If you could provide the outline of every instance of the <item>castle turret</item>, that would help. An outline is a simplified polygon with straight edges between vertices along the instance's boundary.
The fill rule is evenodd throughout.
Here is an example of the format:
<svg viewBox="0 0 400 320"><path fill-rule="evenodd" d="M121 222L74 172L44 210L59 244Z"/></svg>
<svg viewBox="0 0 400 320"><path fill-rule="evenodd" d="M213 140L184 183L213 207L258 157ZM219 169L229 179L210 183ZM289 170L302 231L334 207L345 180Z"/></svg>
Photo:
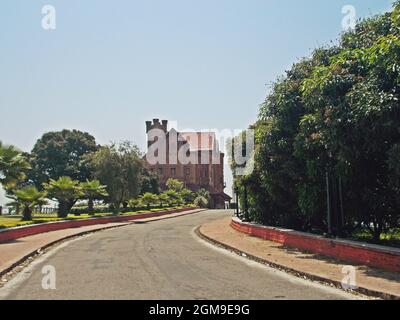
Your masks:
<svg viewBox="0 0 400 320"><path fill-rule="evenodd" d="M167 133L168 121L169 120L162 120L162 122L161 123L159 119L153 119L153 121L146 121L146 133L153 129L160 129Z"/></svg>
<svg viewBox="0 0 400 320"><path fill-rule="evenodd" d="M146 121L146 133L148 134L151 130L155 129L159 129L163 131L166 135L168 131L168 120L162 120L161 123L159 119L153 119L153 121ZM149 137L148 139L148 148L153 142L154 141L150 141Z"/></svg>

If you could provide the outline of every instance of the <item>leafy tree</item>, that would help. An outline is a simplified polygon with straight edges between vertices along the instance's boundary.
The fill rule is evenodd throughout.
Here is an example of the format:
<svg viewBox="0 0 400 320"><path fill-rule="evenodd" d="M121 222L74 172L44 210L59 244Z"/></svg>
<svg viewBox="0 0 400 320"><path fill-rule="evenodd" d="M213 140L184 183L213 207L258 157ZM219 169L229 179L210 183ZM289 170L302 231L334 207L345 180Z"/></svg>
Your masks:
<svg viewBox="0 0 400 320"><path fill-rule="evenodd" d="M101 148L95 153L91 155L91 163L94 169L94 177L98 179L101 183L107 186L106 188L108 195L105 200L111 204L115 213L119 212L121 205L128 204L128 200L135 198L139 195L141 188L140 175L144 165L140 151L137 147L128 142L125 142L119 145L114 144L110 146L106 146Z"/></svg>
<svg viewBox="0 0 400 320"><path fill-rule="evenodd" d="M235 183L240 195L241 206L247 203L251 220L269 224L305 230L316 230L325 232L330 228L336 233L350 235L357 228L369 228L375 239L379 241L381 233L399 225L400 181L399 159L400 131L400 90L400 51L399 22L400 2L396 1L394 11L360 21L354 30L343 34L337 46L315 50L311 57L299 61L281 78L276 82L261 108L259 118L253 127L256 131L255 170L247 176L235 176ZM332 214L328 220L327 209L327 200ZM237 168L236 163L231 163L233 169Z"/></svg>
<svg viewBox="0 0 400 320"><path fill-rule="evenodd" d="M171 178L167 180L166 185L167 189L169 190L173 190L177 192L180 192L184 187L183 182L180 181L176 179Z"/></svg>
<svg viewBox="0 0 400 320"><path fill-rule="evenodd" d="M158 194L159 192L159 179L157 175L149 170L145 167L143 167L141 171L141 187L140 194L143 194L147 192Z"/></svg>
<svg viewBox="0 0 400 320"><path fill-rule="evenodd" d="M71 209L78 199L80 199L84 194L82 188L77 180L73 180L69 177L61 177L57 180L50 179L49 183L44 183L44 189L47 191L48 197L57 200L59 205L58 212L58 217L63 218L67 217Z"/></svg>
<svg viewBox="0 0 400 320"><path fill-rule="evenodd" d="M315 69L311 75L303 81L302 95L309 113L302 118L303 124L298 137L297 151L314 170L314 177L322 176L326 172L330 174L332 186L339 185L342 211L341 222L358 226L362 224L371 230L376 241L380 239L380 234L397 223L399 213L396 205L399 194L398 190L392 188L390 181L392 177L388 162L388 153L399 141L399 99L400 41L397 34L393 34L392 15L388 13L377 17L365 20L357 26L356 30L345 35L340 52L330 58L329 63Z"/></svg>
<svg viewBox="0 0 400 320"><path fill-rule="evenodd" d="M23 220L28 221L32 220L32 212L35 206L39 205L40 207L48 202L45 200L46 194L45 192L39 192L35 186L28 186L21 189L14 191L12 198L16 202L22 207L23 213Z"/></svg>
<svg viewBox="0 0 400 320"><path fill-rule="evenodd" d="M71 179L83 182L92 177L92 169L89 162L86 157L89 154L99 150L94 137L87 133L76 130L64 130L57 132L49 132L44 134L35 144L31 153L32 159L32 169L29 173L29 179L34 182L39 189L42 188L42 184L47 182L51 179L56 180L61 177L66 176L71 177Z"/></svg>
<svg viewBox="0 0 400 320"><path fill-rule="evenodd" d="M25 174L28 169L30 169L30 165L25 156L13 146L9 146L3 145L0 140L0 183L7 189L11 189L15 187L20 181L24 180L26 176Z"/></svg>
<svg viewBox="0 0 400 320"><path fill-rule="evenodd" d="M108 196L105 185L101 185L100 181L96 180L90 180L92 181L87 180L86 182L82 183L81 182L81 187L84 194L83 198L88 199L88 208L89 214L93 215L94 213L94 200L98 200Z"/></svg>

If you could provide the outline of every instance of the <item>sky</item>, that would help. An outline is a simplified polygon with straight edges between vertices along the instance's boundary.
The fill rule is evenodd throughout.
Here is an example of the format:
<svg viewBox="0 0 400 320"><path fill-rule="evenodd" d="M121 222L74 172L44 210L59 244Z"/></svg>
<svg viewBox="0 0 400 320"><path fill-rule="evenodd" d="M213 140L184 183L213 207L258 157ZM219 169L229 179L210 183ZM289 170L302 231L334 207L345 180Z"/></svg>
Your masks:
<svg viewBox="0 0 400 320"><path fill-rule="evenodd" d="M307 56L317 47L335 42L342 31L343 5L353 5L358 19L390 10L392 0L170 0L45 0L1 0L0 8L0 141L14 145L24 151L30 151L38 138L45 132L64 129L77 129L91 133L101 145L114 141L131 140L144 150L146 144L145 121L157 118L177 121L178 128L209 129L244 129L256 120L259 106L265 98L272 82L300 58ZM56 14L56 30L45 30L42 26L42 8L46 5L54 6ZM0 191L0 205L5 203L4 195ZM226 178L230 186L230 172L225 172Z"/></svg>

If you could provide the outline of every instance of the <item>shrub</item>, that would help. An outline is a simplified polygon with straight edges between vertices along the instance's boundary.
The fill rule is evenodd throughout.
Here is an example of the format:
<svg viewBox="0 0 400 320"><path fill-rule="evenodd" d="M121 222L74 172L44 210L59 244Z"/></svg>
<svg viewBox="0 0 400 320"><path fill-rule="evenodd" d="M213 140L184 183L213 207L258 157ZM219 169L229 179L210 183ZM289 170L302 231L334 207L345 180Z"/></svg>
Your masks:
<svg viewBox="0 0 400 320"><path fill-rule="evenodd" d="M207 208L209 204L208 200L203 196L200 195L198 196L194 199L194 205L197 207L203 208Z"/></svg>

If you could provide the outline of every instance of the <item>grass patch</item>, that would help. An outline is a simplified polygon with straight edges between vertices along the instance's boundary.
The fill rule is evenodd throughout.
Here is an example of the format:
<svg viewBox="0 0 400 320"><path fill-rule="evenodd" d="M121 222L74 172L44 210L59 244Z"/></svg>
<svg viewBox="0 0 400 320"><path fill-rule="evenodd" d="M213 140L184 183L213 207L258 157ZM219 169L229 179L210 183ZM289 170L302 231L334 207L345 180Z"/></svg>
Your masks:
<svg viewBox="0 0 400 320"><path fill-rule="evenodd" d="M27 225L33 224L33 221L21 221L21 216L0 216L0 229L10 228L13 227Z"/></svg>
<svg viewBox="0 0 400 320"><path fill-rule="evenodd" d="M56 213L53 214L34 214L32 221L23 221L21 215L5 216L0 216L0 229L4 229L8 228L38 224L51 222L76 220L94 218L116 216L112 213L102 213L93 215L85 214L77 215L71 214L66 218L58 218ZM118 214L121 216L141 214L150 213L183 208L181 205L180 207L162 208L153 209L147 210L135 211L124 213Z"/></svg>
<svg viewBox="0 0 400 320"><path fill-rule="evenodd" d="M23 221L21 215L13 216L0 216L0 229L4 229L9 228L29 225L36 224L61 221L67 221L100 217L106 216L106 214L97 215L91 216L87 214L79 216L70 215L66 218L59 218L55 215L35 215L31 221Z"/></svg>

